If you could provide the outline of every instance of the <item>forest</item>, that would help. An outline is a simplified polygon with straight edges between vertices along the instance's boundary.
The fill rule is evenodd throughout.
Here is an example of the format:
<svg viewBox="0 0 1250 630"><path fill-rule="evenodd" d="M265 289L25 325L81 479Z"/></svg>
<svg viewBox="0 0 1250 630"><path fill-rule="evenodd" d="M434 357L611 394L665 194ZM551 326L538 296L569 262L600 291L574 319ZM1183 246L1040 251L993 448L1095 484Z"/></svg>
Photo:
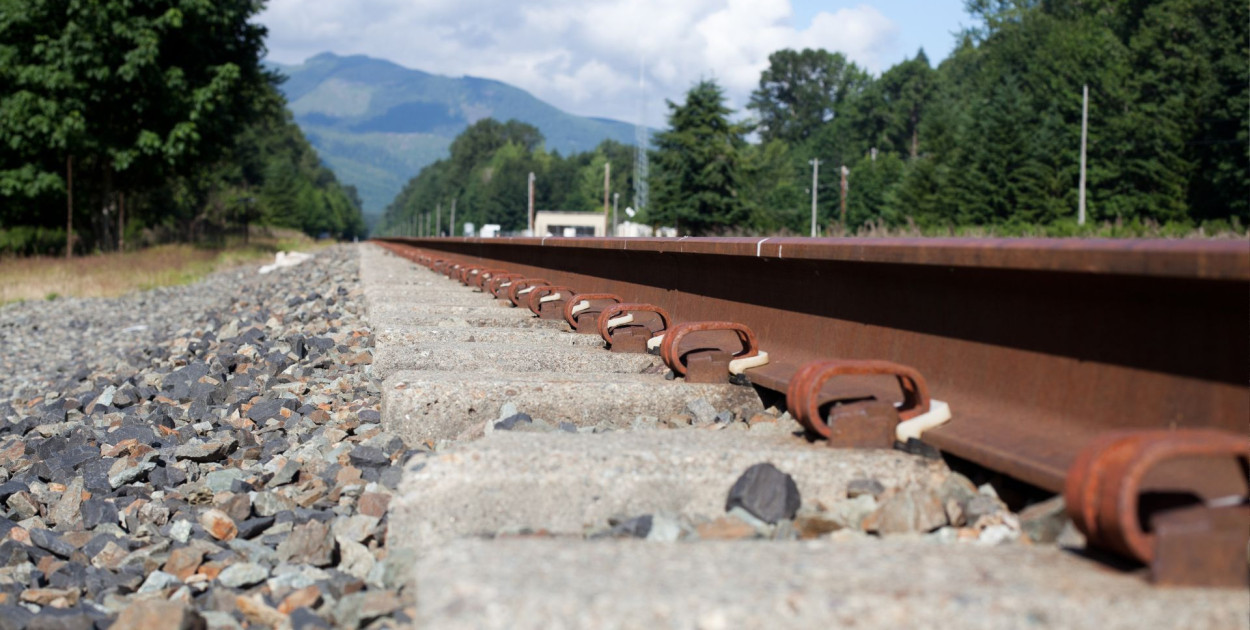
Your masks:
<svg viewBox="0 0 1250 630"><path fill-rule="evenodd" d="M1250 219L1250 13L1247 3L1212 0L969 0L966 7L974 26L957 35L955 50L935 68L923 51L875 76L835 51L776 50L743 112L732 111L714 78L693 85L682 103L668 102L668 126L652 135L650 152L650 196L637 221L677 228L682 235L809 234L813 161L819 161L817 220L820 234L854 234L905 226L926 234L978 233L1052 235L1177 235L1231 231L1244 234ZM378 231L397 232L437 212L444 226L454 199L458 222L500 223L506 232L525 229L527 174L535 174L537 209L602 210L604 162L611 162L611 189L634 207L633 147L607 141L593 152L565 156L545 150L537 130L520 122L483 120L467 129L452 145L450 156L417 173L387 209ZM1087 224L1077 225L1083 91L1088 87Z"/></svg>
<svg viewBox="0 0 1250 630"><path fill-rule="evenodd" d="M251 21L263 5L251 0L223 0L211 3L176 1L5 0L0 6L0 254L58 254L109 251L168 241L216 243L257 223L298 229L314 236L354 237L366 232L354 190L337 182L295 125L277 88L282 78L262 66L266 28Z"/></svg>

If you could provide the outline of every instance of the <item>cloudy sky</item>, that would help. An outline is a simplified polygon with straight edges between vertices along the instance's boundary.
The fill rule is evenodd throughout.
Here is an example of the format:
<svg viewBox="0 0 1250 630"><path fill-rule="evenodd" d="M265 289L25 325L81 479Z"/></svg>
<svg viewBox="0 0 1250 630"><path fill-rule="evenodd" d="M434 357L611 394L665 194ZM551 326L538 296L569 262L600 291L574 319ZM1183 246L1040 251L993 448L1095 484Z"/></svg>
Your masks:
<svg viewBox="0 0 1250 630"><path fill-rule="evenodd" d="M934 64L950 52L956 31L969 22L961 0L880 0L870 3L835 0L389 0L272 0L257 20L269 28L269 60L295 64L318 53L361 54L387 59L404 66L450 76L467 75L505 80L571 113L636 121L640 111L639 67L645 67L647 124L661 127L665 121L664 98L680 102L686 90L701 78L715 78L726 90L733 108L743 107L772 51L783 48L821 47L842 53L876 73L924 48Z"/></svg>

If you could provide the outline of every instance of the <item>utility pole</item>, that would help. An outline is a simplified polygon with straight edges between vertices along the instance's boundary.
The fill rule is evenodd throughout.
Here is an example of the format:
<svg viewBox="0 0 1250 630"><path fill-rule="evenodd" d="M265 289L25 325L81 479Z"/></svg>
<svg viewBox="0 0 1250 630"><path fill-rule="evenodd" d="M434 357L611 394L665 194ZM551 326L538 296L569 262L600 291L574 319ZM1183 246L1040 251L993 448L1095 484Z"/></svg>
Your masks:
<svg viewBox="0 0 1250 630"><path fill-rule="evenodd" d="M528 176L528 228L530 237L534 235L534 198L535 176L534 172L530 172Z"/></svg>
<svg viewBox="0 0 1250 630"><path fill-rule="evenodd" d="M1084 225L1086 218L1086 157L1087 135L1088 113L1088 84L1083 85L1083 107L1082 120L1080 166L1078 208L1078 225Z"/></svg>
<svg viewBox="0 0 1250 630"><path fill-rule="evenodd" d="M436 219L434 236L441 236L441 202L436 205Z"/></svg>
<svg viewBox="0 0 1250 630"><path fill-rule="evenodd" d="M811 197L811 237L815 238L817 235L817 200L818 178L818 171L820 163L819 159L813 159L809 161L813 168L812 174Z"/></svg>
<svg viewBox="0 0 1250 630"><path fill-rule="evenodd" d="M617 236L617 212L619 204L619 200L620 192L613 193L612 220L611 236Z"/></svg>
<svg viewBox="0 0 1250 630"><path fill-rule="evenodd" d="M841 222L844 230L846 226L848 183L847 177L849 174L849 169L843 164L840 169L841 177L840 187L841 197L840 203L841 217Z"/></svg>
<svg viewBox="0 0 1250 630"><path fill-rule="evenodd" d="M67 245L66 258L72 258L73 236L73 223L72 210L73 206L72 199L72 191L73 187L72 180L72 155L67 157Z"/></svg>
<svg viewBox="0 0 1250 630"><path fill-rule="evenodd" d="M456 197L453 197L450 212L450 216L449 235L455 237L457 230L455 217L456 207Z"/></svg>
<svg viewBox="0 0 1250 630"><path fill-rule="evenodd" d="M605 219L607 217L609 208L610 171L610 162L605 162L604 181L604 191L603 202Z"/></svg>

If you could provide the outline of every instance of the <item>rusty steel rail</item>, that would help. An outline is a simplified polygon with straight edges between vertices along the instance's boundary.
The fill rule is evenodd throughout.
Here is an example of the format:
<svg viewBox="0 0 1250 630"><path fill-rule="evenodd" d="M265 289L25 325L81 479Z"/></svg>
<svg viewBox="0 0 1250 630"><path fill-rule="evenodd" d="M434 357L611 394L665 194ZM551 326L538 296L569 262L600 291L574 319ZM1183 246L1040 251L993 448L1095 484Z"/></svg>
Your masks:
<svg viewBox="0 0 1250 630"><path fill-rule="evenodd" d="M783 394L802 365L830 359L887 361L908 366L923 375L933 399L948 402L955 419L922 435L924 441L944 451L1052 492L1061 492L1079 453L1106 432L1172 429L1216 429L1244 437L1250 428L1250 245L1246 241L1021 239L841 239L755 238L647 239L549 238L495 238L381 239L391 249L445 268L458 264L501 270L583 292L608 293L663 308L675 327L693 321L727 320L748 326L772 362L744 372L752 384ZM1173 467L1162 484L1201 486L1204 475L1245 482L1244 457L1215 466ZM894 382L861 381L852 387L891 401L901 400ZM1245 493L1244 482L1216 490Z"/></svg>

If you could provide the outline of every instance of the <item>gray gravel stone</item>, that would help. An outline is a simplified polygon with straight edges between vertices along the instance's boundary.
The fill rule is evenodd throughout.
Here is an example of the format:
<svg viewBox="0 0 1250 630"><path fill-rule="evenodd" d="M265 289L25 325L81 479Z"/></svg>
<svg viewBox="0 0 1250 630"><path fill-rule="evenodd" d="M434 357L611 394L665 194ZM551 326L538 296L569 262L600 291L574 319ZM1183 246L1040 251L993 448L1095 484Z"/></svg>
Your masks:
<svg viewBox="0 0 1250 630"><path fill-rule="evenodd" d="M918 532L922 533L934 530L947 524L947 516L937 493L928 489L914 488L906 488L883 500L881 505L864 520L864 529L882 534L892 534Z"/></svg>
<svg viewBox="0 0 1250 630"><path fill-rule="evenodd" d="M708 424L717 421L717 410L713 405L703 398L698 398L687 403L686 410L695 420L696 424Z"/></svg>
<svg viewBox="0 0 1250 630"><path fill-rule="evenodd" d="M113 614L141 609L140 602L158 593L191 602L214 627L236 627L234 589L266 582L271 564L285 571L318 572L305 586L336 584L325 605L302 609L331 626L336 602L372 574L364 592L399 592L404 582L373 556L386 541L387 482L396 482L390 457L403 447L401 439L380 429L379 390L367 373L373 336L365 320L354 250L332 247L301 266L261 277L253 269L222 272L189 286L158 289L115 299L71 299L0 307L0 418L0 602L9 584L54 589L73 589L93 616L44 612L45 627L109 625ZM347 574L328 527L342 518L355 555ZM280 562L277 547L316 528L328 535ZM217 581L181 580L197 570L185 558L201 558ZM367 494L370 516L359 514L358 498ZM192 547L181 562L166 566L170 557ZM355 452L356 464L345 466L338 458ZM30 546L6 538L30 539Z"/></svg>
<svg viewBox="0 0 1250 630"><path fill-rule="evenodd" d="M234 564L224 569L218 576L218 581L224 585L233 588L242 588L258 584L269 577L269 571L263 566L249 562Z"/></svg>

